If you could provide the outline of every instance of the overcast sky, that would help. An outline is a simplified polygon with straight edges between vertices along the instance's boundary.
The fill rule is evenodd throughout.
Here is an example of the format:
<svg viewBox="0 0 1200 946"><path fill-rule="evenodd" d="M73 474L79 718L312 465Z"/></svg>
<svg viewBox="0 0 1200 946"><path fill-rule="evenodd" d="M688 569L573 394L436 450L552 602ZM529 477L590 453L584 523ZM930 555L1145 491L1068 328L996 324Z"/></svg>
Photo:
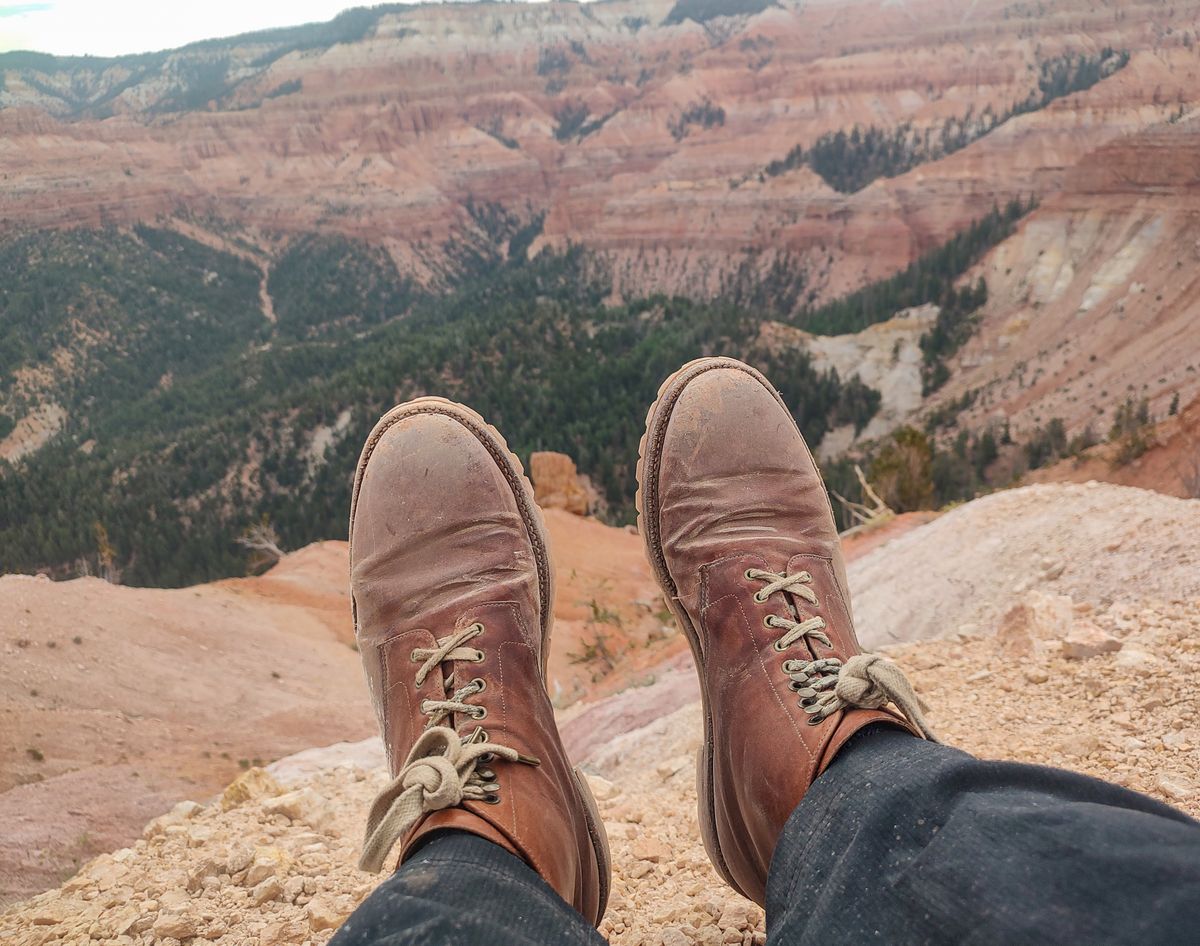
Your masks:
<svg viewBox="0 0 1200 946"><path fill-rule="evenodd" d="M177 47L192 41L235 34L258 29L327 20L350 6L372 5L372 0L51 0L13 3L0 1L0 50L29 49L56 54L109 56Z"/></svg>

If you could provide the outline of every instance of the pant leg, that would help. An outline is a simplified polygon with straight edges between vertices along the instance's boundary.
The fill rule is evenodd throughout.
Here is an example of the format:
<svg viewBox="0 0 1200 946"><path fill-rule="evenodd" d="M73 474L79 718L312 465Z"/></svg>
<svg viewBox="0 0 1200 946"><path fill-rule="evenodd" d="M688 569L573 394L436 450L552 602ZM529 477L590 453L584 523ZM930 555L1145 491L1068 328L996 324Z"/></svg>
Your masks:
<svg viewBox="0 0 1200 946"><path fill-rule="evenodd" d="M844 748L791 815L774 855L767 890L768 941L781 946L810 943L963 944L1200 944L1200 823L1153 799L1091 778L1046 767L978 760L963 752L881 727L867 727Z"/></svg>
<svg viewBox="0 0 1200 946"><path fill-rule="evenodd" d="M453 831L435 836L365 900L333 937L330 946L506 946L513 943L523 946L596 946L606 941L530 867L498 845L470 833Z"/></svg>

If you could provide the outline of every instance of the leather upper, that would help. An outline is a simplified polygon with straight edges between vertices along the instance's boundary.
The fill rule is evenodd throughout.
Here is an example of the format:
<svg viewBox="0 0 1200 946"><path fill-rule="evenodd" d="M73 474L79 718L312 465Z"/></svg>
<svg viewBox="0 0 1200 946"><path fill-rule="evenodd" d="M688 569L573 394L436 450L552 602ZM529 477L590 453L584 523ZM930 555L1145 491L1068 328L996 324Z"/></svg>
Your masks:
<svg viewBox="0 0 1200 946"><path fill-rule="evenodd" d="M482 726L489 739L538 760L538 766L497 760L489 764L499 788L491 801L464 800L459 806L426 815L402 842L402 858L429 832L451 827L481 834L523 858L569 902L595 923L602 915L608 880L589 803L561 745L543 676L550 617L551 574L544 536L524 480L500 439L470 412L446 402L429 400L393 410L381 420L365 446L356 479L350 526L351 584L358 644L393 776L397 773L429 719L421 710L422 700L442 700L474 679L483 680L486 689L467 700L488 713L482 720L458 712L440 722L468 738ZM435 648L439 639L478 622L484 631L463 646L483 653L483 660L455 660L434 665L420 686L415 678L424 660L414 659L413 650Z"/></svg>

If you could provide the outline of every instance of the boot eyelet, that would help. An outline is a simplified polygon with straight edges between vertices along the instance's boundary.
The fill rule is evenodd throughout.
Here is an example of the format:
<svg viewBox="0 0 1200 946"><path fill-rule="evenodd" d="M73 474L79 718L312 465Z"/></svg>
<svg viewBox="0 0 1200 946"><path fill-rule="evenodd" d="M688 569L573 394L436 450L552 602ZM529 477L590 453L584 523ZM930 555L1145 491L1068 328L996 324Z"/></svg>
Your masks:
<svg viewBox="0 0 1200 946"><path fill-rule="evenodd" d="M794 680L788 682L789 688L794 692L798 692L802 688L801 684Z"/></svg>
<svg viewBox="0 0 1200 946"><path fill-rule="evenodd" d="M473 719L477 720L481 720L487 717L488 711L486 707L479 707L471 714Z"/></svg>
<svg viewBox="0 0 1200 946"><path fill-rule="evenodd" d="M755 580L755 569L746 569L744 573L744 577L748 580Z"/></svg>
<svg viewBox="0 0 1200 946"><path fill-rule="evenodd" d="M824 721L824 717L818 717L814 715L808 718L807 723L808 725L813 726L819 725L820 723Z"/></svg>
<svg viewBox="0 0 1200 946"><path fill-rule="evenodd" d="M775 627L774 621L776 616L772 614L767 614L769 615L764 616L763 621L764 626L768 628L774 629Z"/></svg>
<svg viewBox="0 0 1200 946"><path fill-rule="evenodd" d="M487 752L479 756L479 762L486 765L494 760L495 754L491 752Z"/></svg>
<svg viewBox="0 0 1200 946"><path fill-rule="evenodd" d="M476 693L482 693L486 688L486 681L481 678L476 678L471 681L471 685L472 685L477 687Z"/></svg>
<svg viewBox="0 0 1200 946"><path fill-rule="evenodd" d="M764 603L768 600L766 596L761 592L756 592L753 596L753 600L757 603Z"/></svg>
<svg viewBox="0 0 1200 946"><path fill-rule="evenodd" d="M487 804L492 805L496 805L500 803L500 798L498 794L494 792L491 792L484 796L482 800Z"/></svg>

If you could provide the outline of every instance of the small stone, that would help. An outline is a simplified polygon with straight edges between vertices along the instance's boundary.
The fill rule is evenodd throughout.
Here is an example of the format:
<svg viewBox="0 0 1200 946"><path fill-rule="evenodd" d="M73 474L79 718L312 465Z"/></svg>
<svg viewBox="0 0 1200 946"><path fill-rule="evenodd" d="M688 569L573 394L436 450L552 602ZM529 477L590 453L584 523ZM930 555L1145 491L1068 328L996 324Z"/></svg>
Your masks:
<svg viewBox="0 0 1200 946"><path fill-rule="evenodd" d="M742 900L730 900L725 903L718 921L718 926L722 929L729 929L734 928L740 930L746 929L753 926L749 905Z"/></svg>
<svg viewBox="0 0 1200 946"><path fill-rule="evenodd" d="M594 797L599 801L605 801L610 800L621 794L621 789L609 781L599 776L593 775L588 775L587 778L588 785L591 790Z"/></svg>
<svg viewBox="0 0 1200 946"><path fill-rule="evenodd" d="M187 893L182 890L174 889L168 889L159 897L159 908L162 912L176 914L183 914L189 905L190 899Z"/></svg>
<svg viewBox="0 0 1200 946"><path fill-rule="evenodd" d="M250 894L250 899L255 906L259 906L267 902L278 899L283 891L283 886L277 878L271 876L253 888Z"/></svg>
<svg viewBox="0 0 1200 946"><path fill-rule="evenodd" d="M288 879L283 888L283 898L289 902L295 902L297 898L303 893L304 887L304 878L299 876L295 876Z"/></svg>
<svg viewBox="0 0 1200 946"><path fill-rule="evenodd" d="M1072 758L1081 759L1099 750L1101 744L1099 739L1094 733L1076 732L1063 737L1058 744L1059 751L1064 755Z"/></svg>
<svg viewBox="0 0 1200 946"><path fill-rule="evenodd" d="M641 840L635 841L631 848L631 853L636 859L653 863L659 863L668 858L670 853L668 849L661 841L651 838L642 838Z"/></svg>
<svg viewBox="0 0 1200 946"><path fill-rule="evenodd" d="M286 852L277 847L261 847L255 850L254 859L247 870L243 882L245 886L254 887L271 877L281 877L287 873L291 862Z"/></svg>
<svg viewBox="0 0 1200 946"><path fill-rule="evenodd" d="M1117 652L1122 648L1122 642L1110 636L1090 621L1080 620L1062 641L1062 653L1065 658L1076 660L1089 659L1103 654Z"/></svg>
<svg viewBox="0 0 1200 946"><path fill-rule="evenodd" d="M630 802L626 801L615 808L612 812L613 820L638 824L643 821L644 815L642 808Z"/></svg>
<svg viewBox="0 0 1200 946"><path fill-rule="evenodd" d="M1030 667L1025 670L1025 677L1030 683L1039 684L1046 683L1049 679L1049 674L1043 667Z"/></svg>
<svg viewBox="0 0 1200 946"><path fill-rule="evenodd" d="M634 824L622 822L605 822L604 826L608 837L626 840L632 840L638 837L639 832L639 828Z"/></svg>
<svg viewBox="0 0 1200 946"><path fill-rule="evenodd" d="M334 899L321 895L313 898L308 904L305 909L310 929L314 931L337 929L353 909L352 903L348 905L345 898Z"/></svg>
<svg viewBox="0 0 1200 946"><path fill-rule="evenodd" d="M170 938L177 940L181 940L197 935L198 927L195 918L189 915L182 914L162 913L153 921L151 929L154 936L159 939Z"/></svg>
<svg viewBox="0 0 1200 946"><path fill-rule="evenodd" d="M238 845L230 850L227 859L224 872L233 875L247 869L254 860L255 851L247 845Z"/></svg>
<svg viewBox="0 0 1200 946"><path fill-rule="evenodd" d="M1196 793L1196 787L1189 782L1179 777L1167 775L1160 775L1155 783L1158 791L1175 801L1185 801L1193 797Z"/></svg>
<svg viewBox="0 0 1200 946"><path fill-rule="evenodd" d="M215 829L208 825L202 824L194 824L187 827L186 831L189 847L197 847L202 846L213 839L216 835Z"/></svg>
<svg viewBox="0 0 1200 946"><path fill-rule="evenodd" d="M203 810L203 806L193 801L182 801L176 805L167 813L151 821L143 831L143 839L149 839L165 834L186 833L184 823Z"/></svg>
<svg viewBox="0 0 1200 946"><path fill-rule="evenodd" d="M662 946L692 946L693 939L688 935L679 927L669 927L661 932L661 940Z"/></svg>
<svg viewBox="0 0 1200 946"><path fill-rule="evenodd" d="M255 767L248 770L226 788L221 797L220 804L224 812L254 799L282 794L283 789L265 770Z"/></svg>
<svg viewBox="0 0 1200 946"><path fill-rule="evenodd" d="M35 908L30 917L30 922L34 925L56 925L63 922L73 915L73 911L68 904L57 898L45 903L40 904Z"/></svg>
<svg viewBox="0 0 1200 946"><path fill-rule="evenodd" d="M1114 659L1114 664L1119 667L1131 669L1148 668L1154 667L1160 663L1159 658L1150 652L1134 647L1125 646L1119 651Z"/></svg>
<svg viewBox="0 0 1200 946"><path fill-rule="evenodd" d="M995 639L1000 653L1009 658L1018 659L1032 656L1035 648L1031 627L1032 618L1029 612L1029 606L1024 604L1016 604L1006 612L997 630Z"/></svg>
<svg viewBox="0 0 1200 946"><path fill-rule="evenodd" d="M203 888L205 879L218 877L225 869L225 865L211 858L205 858L193 867L188 874L185 889L193 893Z"/></svg>
<svg viewBox="0 0 1200 946"><path fill-rule="evenodd" d="M1065 570L1065 564L1061 562L1055 562L1048 559L1043 561L1042 578L1046 581L1053 581L1061 577Z"/></svg>
<svg viewBox="0 0 1200 946"><path fill-rule="evenodd" d="M305 823L319 830L328 825L331 819L331 814L325 800L309 787L268 798L261 804L266 813L283 815L293 821Z"/></svg>
<svg viewBox="0 0 1200 946"><path fill-rule="evenodd" d="M279 921L268 923L259 933L259 946L283 946L283 944L295 944L302 943L309 939L310 932L306 923L300 920L291 920L289 921Z"/></svg>

